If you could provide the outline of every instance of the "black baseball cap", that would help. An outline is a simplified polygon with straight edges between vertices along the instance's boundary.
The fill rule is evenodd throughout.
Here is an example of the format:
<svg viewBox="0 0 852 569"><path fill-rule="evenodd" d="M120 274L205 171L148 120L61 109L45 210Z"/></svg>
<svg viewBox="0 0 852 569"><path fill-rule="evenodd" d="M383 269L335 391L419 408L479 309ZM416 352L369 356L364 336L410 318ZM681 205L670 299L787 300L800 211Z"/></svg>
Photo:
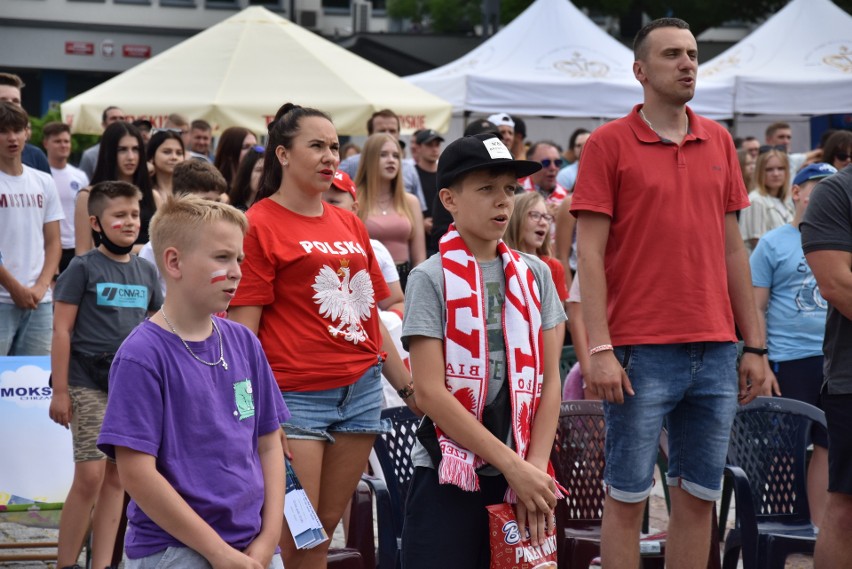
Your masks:
<svg viewBox="0 0 852 569"><path fill-rule="evenodd" d="M438 132L432 129L423 129L416 132L415 135L415 139L418 144L426 144L431 142L435 140L439 140L442 142L445 140Z"/></svg>
<svg viewBox="0 0 852 569"><path fill-rule="evenodd" d="M520 178L528 176L540 170L543 166L538 162L523 160L515 160L508 149L499 137L492 133L483 133L457 139L448 145L442 153L438 162L437 179L439 188L449 187L459 176L474 170L498 167L509 167L515 170L516 177Z"/></svg>
<svg viewBox="0 0 852 569"><path fill-rule="evenodd" d="M495 125L486 119L479 119L468 124L464 131L464 136L468 136L485 133L492 133L499 136L499 131L496 125Z"/></svg>

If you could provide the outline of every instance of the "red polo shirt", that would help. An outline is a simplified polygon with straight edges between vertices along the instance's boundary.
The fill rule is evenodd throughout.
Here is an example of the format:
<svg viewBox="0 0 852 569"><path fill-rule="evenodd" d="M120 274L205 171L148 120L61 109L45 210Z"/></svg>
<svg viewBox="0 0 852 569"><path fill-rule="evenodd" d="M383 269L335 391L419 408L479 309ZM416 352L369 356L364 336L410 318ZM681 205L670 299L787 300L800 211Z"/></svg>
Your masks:
<svg viewBox="0 0 852 569"><path fill-rule="evenodd" d="M664 141L640 118L638 104L629 115L601 127L592 134L583 151L571 206L572 213L587 211L607 214L612 221L605 254L605 269L607 284L607 316L612 342L616 345L681 343L707 341L735 341L733 314L728 293L725 251L725 214L745 208L749 203L730 134L720 124L696 115L687 107L690 130L680 146Z"/></svg>

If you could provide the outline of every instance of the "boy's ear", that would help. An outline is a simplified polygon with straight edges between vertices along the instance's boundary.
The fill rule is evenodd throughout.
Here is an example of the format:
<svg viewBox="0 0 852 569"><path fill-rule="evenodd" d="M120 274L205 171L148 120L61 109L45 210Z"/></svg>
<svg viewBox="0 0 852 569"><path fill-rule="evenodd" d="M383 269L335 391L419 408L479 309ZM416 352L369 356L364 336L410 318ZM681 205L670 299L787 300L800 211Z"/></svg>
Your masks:
<svg viewBox="0 0 852 569"><path fill-rule="evenodd" d="M181 275L181 256L179 251L174 247L169 247L164 250L163 255L163 265L164 271L171 279L178 279Z"/></svg>
<svg viewBox="0 0 852 569"><path fill-rule="evenodd" d="M352 208L352 213L356 215L358 214L359 208L360 207L358 201L353 201Z"/></svg>
<svg viewBox="0 0 852 569"><path fill-rule="evenodd" d="M454 192L448 188L440 188L438 195L443 205L450 213L454 212L456 208L455 199L456 196Z"/></svg>
<svg viewBox="0 0 852 569"><path fill-rule="evenodd" d="M89 218L91 228L96 232L100 233L102 231L99 223L96 216L92 215Z"/></svg>

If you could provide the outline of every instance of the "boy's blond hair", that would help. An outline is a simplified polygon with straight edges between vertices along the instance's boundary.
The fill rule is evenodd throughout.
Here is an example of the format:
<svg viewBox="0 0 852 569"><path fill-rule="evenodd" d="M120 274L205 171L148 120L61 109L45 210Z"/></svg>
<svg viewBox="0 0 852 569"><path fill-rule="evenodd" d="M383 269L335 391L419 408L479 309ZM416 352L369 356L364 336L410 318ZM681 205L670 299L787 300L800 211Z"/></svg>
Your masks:
<svg viewBox="0 0 852 569"><path fill-rule="evenodd" d="M236 225L245 236L248 227L248 220L242 212L230 205L203 199L193 194L177 197L169 197L159 208L151 220L149 229L150 239L160 274L165 273L162 263L165 249L173 247L183 252L192 248L201 234L203 228L221 220Z"/></svg>

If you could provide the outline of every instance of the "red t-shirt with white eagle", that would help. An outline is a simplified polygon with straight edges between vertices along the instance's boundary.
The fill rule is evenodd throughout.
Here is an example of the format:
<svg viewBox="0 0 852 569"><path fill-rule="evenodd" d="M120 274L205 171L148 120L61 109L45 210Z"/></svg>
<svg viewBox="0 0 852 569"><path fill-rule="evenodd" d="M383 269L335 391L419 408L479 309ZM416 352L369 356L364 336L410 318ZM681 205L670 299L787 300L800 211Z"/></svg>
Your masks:
<svg viewBox="0 0 852 569"><path fill-rule="evenodd" d="M293 212L270 199L265 199L248 209L249 229L244 242L245 259L242 265L243 277L231 306L262 306L262 315L258 335L279 386L283 391L315 391L347 386L357 381L377 360L382 344L376 302L391 295L375 258L365 226L353 213L325 205L320 217L306 217Z"/></svg>

